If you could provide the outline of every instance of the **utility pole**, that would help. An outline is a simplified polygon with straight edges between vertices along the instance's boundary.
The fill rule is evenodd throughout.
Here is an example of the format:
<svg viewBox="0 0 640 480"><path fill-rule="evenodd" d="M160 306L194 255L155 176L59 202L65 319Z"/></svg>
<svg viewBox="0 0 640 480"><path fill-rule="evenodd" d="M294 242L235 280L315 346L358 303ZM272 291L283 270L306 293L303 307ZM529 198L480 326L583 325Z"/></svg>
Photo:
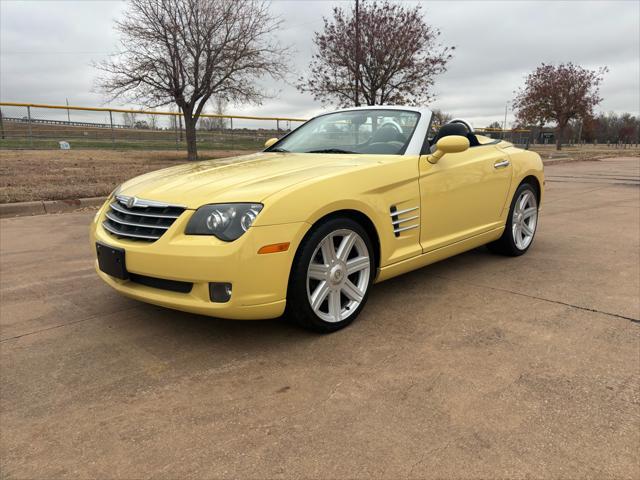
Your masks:
<svg viewBox="0 0 640 480"><path fill-rule="evenodd" d="M68 123L70 123L70 113L69 108L67 108ZM66 99L66 103L67 107L69 107L69 102L67 97Z"/></svg>
<svg viewBox="0 0 640 480"><path fill-rule="evenodd" d="M505 110L503 126L503 132L502 138L504 139L506 135L506 124L507 118L508 100L505 104Z"/></svg>
<svg viewBox="0 0 640 480"><path fill-rule="evenodd" d="M359 0L355 0L355 34L356 38L355 59L355 104L356 107L360 106L359 97L359 75L360 71L359 54L360 46L359 23Z"/></svg>
<svg viewBox="0 0 640 480"><path fill-rule="evenodd" d="M580 122L578 136L578 144L581 144L582 131L583 127L584 119L580 119Z"/></svg>

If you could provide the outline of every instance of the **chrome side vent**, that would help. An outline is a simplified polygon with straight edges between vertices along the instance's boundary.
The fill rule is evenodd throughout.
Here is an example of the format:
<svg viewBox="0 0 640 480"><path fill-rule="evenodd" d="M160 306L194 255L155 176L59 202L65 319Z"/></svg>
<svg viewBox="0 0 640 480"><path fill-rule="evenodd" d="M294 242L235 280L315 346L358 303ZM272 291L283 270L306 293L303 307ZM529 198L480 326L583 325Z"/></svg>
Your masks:
<svg viewBox="0 0 640 480"><path fill-rule="evenodd" d="M392 228L396 237L400 236L401 232L418 228L420 226L419 219L419 207L415 207L398 210L396 206L392 205L390 208L390 213Z"/></svg>

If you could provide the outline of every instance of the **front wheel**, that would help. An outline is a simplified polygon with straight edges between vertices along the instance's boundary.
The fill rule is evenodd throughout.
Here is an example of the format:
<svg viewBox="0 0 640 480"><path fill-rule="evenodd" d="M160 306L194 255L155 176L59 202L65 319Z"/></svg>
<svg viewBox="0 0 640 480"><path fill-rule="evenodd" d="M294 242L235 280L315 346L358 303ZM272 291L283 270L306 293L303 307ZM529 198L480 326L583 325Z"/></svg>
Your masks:
<svg viewBox="0 0 640 480"><path fill-rule="evenodd" d="M373 279L375 268L371 241L366 231L359 223L347 218L336 218L321 224L313 230L302 243L295 257L290 278L287 302L287 315L297 323L305 328L324 333L332 332L348 326L358 315L366 302Z"/></svg>
<svg viewBox="0 0 640 480"><path fill-rule="evenodd" d="M510 256L518 256L524 254L529 248L533 242L536 231L538 220L538 209L537 194L533 186L528 183L522 183L515 192L508 216L506 226L501 238L487 245L492 252Z"/></svg>

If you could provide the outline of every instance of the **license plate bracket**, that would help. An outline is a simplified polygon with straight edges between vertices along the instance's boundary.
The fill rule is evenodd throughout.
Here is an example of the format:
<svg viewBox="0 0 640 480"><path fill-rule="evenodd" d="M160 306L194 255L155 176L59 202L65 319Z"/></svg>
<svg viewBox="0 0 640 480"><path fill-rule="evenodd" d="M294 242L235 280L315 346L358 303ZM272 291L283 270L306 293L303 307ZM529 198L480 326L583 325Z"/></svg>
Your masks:
<svg viewBox="0 0 640 480"><path fill-rule="evenodd" d="M111 246L96 242L96 250L98 261L99 269L103 272L109 275L126 281L129 277L126 267L125 258L125 250L120 248Z"/></svg>

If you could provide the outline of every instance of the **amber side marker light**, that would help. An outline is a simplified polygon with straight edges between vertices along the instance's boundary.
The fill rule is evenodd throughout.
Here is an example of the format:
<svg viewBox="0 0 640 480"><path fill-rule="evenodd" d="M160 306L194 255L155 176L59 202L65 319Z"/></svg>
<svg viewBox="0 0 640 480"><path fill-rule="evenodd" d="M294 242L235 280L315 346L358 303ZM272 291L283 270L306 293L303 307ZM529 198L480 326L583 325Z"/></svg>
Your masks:
<svg viewBox="0 0 640 480"><path fill-rule="evenodd" d="M290 245L290 241L285 243L280 243L268 245L262 247L258 250L258 254L262 254L275 253L287 251Z"/></svg>

